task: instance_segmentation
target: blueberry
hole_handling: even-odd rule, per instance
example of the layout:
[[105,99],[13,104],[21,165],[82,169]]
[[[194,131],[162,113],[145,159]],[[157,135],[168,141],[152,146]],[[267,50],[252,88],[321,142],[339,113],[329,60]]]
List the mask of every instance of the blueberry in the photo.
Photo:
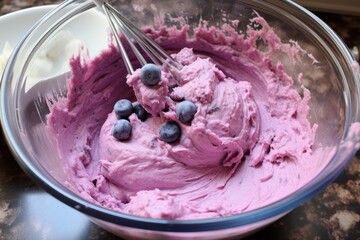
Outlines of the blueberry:
[[184,123],[189,123],[193,119],[195,114],[197,111],[197,107],[193,102],[185,100],[176,105],[176,114],[180,121]]
[[161,140],[168,143],[172,143],[178,140],[180,136],[181,132],[181,130],[179,126],[176,122],[170,121],[168,122],[166,122],[160,126],[159,134]]
[[133,110],[134,112],[141,121],[145,121],[147,119],[148,115],[148,113],[141,104],[138,103],[133,106]]
[[122,99],[118,101],[117,101],[114,106],[114,110],[116,115],[118,119],[122,119],[127,118],[130,116],[133,111],[133,107],[131,101],[130,101],[126,99]]
[[116,139],[121,140],[125,140],[129,139],[130,135],[131,135],[132,127],[129,121],[124,119],[119,119],[115,124],[112,129],[112,134]]
[[140,78],[143,83],[144,84],[148,86],[153,86],[157,84],[160,80],[161,76],[161,71],[160,67],[154,64],[145,64],[141,69],[140,74]]

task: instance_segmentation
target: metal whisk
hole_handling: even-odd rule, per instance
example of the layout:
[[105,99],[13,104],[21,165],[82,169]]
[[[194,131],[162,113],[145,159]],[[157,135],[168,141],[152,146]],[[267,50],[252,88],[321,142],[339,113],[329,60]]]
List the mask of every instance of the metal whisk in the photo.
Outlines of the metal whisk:
[[106,16],[109,23],[119,49],[124,61],[126,67],[129,74],[133,74],[134,70],[125,48],[119,37],[120,32],[125,38],[141,65],[143,66],[148,63],[135,44],[136,42],[154,63],[154,64],[161,65],[165,64],[170,70],[173,68],[181,70],[182,65],[173,58],[152,39],[139,29],[130,21],[125,17],[117,10],[109,4],[107,0],[92,0],[96,5],[103,10]]

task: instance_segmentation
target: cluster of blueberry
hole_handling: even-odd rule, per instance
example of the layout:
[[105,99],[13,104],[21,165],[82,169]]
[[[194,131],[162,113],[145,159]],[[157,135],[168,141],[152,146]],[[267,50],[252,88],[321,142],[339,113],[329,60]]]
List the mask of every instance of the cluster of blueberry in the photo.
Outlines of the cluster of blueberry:
[[138,103],[133,105],[132,102],[126,99],[122,99],[118,101],[117,101],[114,106],[114,111],[116,116],[118,120],[115,124],[112,129],[112,135],[119,140],[126,140],[130,137],[132,129],[132,127],[128,119],[129,116],[134,112],[141,121],[145,121],[147,119],[148,115],[148,114],[141,104]]
[[[165,142],[171,143],[177,141],[181,135],[181,131],[180,127],[177,122],[173,121],[167,121],[160,126],[159,135],[161,140]],[[176,105],[176,114],[179,120],[183,123],[190,123],[192,120],[194,116],[197,111],[197,107],[193,102],[184,100],[185,101],[183,101]]]
[[[131,134],[132,128],[128,118],[134,112],[141,121],[146,121],[148,114],[141,104],[133,104],[129,100],[125,99],[120,99],[114,106],[114,111],[118,120],[114,126],[112,130],[112,134],[116,139],[121,140],[128,140]],[[177,122],[173,121],[167,121],[160,126],[159,135],[160,139],[165,142],[170,143],[174,142],[178,140],[181,134],[181,129]],[[149,86],[153,86],[157,84],[160,80],[161,76],[161,70],[159,66],[152,64],[147,64],[142,67],[140,74],[140,78],[144,85]],[[179,120],[183,123],[190,123],[194,116],[197,111],[197,107],[194,103],[190,101],[185,100],[177,104],[176,109],[176,114]]]

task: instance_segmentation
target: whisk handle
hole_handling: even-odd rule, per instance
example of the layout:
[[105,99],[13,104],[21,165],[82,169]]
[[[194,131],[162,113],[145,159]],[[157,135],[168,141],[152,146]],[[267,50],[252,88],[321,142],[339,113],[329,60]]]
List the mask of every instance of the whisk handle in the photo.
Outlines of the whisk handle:
[[101,8],[107,1],[108,0],[93,0],[93,1],[97,6]]

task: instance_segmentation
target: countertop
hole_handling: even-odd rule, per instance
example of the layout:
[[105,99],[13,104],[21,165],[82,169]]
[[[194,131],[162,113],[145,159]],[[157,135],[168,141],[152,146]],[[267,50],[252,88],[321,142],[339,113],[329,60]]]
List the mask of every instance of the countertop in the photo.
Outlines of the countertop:
[[[0,138],[0,240],[7,239],[101,239],[109,240],[118,238],[98,227],[80,213],[57,200],[33,183],[21,170],[10,152],[1,133]],[[332,239],[360,239],[360,151],[348,167],[336,180],[317,196],[294,210],[279,220],[244,240],[275,239],[281,240],[286,239],[294,240],[301,239],[315,239],[319,240]],[[321,13],[315,13],[334,29],[349,47],[355,46],[360,47],[360,16],[351,16]],[[0,4],[0,15],[21,9],[37,5],[50,4],[60,2],[53,0],[2,0]]]

